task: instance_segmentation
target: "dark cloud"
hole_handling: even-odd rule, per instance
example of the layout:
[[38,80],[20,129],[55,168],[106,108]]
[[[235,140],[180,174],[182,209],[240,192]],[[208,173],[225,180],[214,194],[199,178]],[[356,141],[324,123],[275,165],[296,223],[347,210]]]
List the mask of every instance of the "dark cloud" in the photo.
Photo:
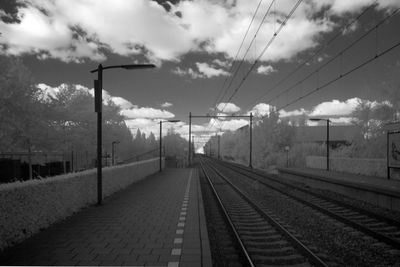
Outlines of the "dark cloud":
[[[171,8],[170,5],[171,4],[175,5],[181,1],[179,0],[152,0],[158,3],[160,5],[164,7],[166,11],[170,11]],[[179,16],[178,13],[177,15]]]
[[1,0],[0,5],[0,10],[5,11],[3,12],[7,14],[5,15],[0,15],[1,20],[7,23],[20,23],[20,21],[17,15],[18,15],[18,10],[21,6],[22,7],[26,5],[24,3],[20,3],[14,0]]

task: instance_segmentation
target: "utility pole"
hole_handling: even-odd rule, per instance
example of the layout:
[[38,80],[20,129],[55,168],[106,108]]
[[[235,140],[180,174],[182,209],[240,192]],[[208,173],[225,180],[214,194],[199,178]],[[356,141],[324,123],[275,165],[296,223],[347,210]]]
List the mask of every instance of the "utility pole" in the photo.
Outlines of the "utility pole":
[[329,158],[329,126],[330,120],[328,119],[326,120],[327,124],[327,135],[326,144],[327,156],[326,161],[327,159],[327,171],[331,170],[330,169]]
[[192,116],[190,111],[189,116],[189,142],[188,157],[188,163],[190,167],[191,165],[191,122]]
[[218,138],[217,142],[218,140],[218,160],[220,160],[220,135],[217,135],[217,140]]
[[253,117],[252,113],[250,113],[250,117],[249,130],[250,140],[249,157],[249,167],[252,168],[253,168],[252,163],[252,123]]
[[193,152],[194,155],[196,151],[195,148],[195,146],[194,135],[192,135],[192,140],[191,138],[192,142],[192,146],[194,151]]

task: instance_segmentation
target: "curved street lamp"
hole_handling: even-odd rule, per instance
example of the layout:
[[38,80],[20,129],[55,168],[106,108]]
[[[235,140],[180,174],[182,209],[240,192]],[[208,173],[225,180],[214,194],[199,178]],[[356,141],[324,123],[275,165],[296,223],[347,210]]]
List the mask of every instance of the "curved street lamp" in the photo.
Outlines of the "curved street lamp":
[[130,70],[133,69],[138,69],[153,68],[157,67],[153,64],[138,64],[120,65],[116,65],[103,67],[102,64],[99,64],[97,69],[92,70],[89,72],[93,73],[98,72],[98,79],[94,81],[95,106],[95,112],[97,112],[97,186],[98,204],[101,205],[102,201],[102,88],[103,70],[108,69],[118,68]]

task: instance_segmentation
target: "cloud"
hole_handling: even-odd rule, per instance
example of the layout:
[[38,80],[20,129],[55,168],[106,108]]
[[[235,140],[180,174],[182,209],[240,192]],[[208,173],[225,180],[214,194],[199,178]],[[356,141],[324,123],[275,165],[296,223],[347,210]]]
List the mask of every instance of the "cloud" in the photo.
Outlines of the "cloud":
[[189,76],[193,79],[202,78],[209,78],[221,76],[228,76],[229,74],[228,72],[222,69],[219,69],[207,63],[203,63],[197,62],[196,65],[197,70],[194,70],[191,68],[184,70],[179,67],[174,68],[171,72],[180,76]]
[[300,109],[298,109],[290,111],[280,110],[279,112],[279,116],[284,118],[285,117],[292,117],[304,115],[309,113],[309,112],[302,108]]
[[174,106],[173,105],[173,104],[169,102],[164,102],[166,103],[161,104],[161,107],[166,108]]
[[237,106],[233,103],[226,103],[222,102],[218,104],[217,103],[216,109],[222,112],[227,113],[235,113],[241,110],[240,107]]
[[119,106],[122,110],[127,109],[136,108],[138,107],[134,105],[129,101],[121,97],[111,97],[111,99],[115,105]]
[[78,62],[86,58],[97,61],[105,60],[105,56],[102,51],[106,50],[121,55],[130,55],[145,54],[149,59],[154,58],[162,60],[175,60],[192,49],[195,44],[176,15],[166,12],[162,6],[153,1],[141,0],[132,1],[116,0],[108,0],[98,1],[94,0],[80,1],[63,0],[53,1],[25,1],[26,5],[18,8],[18,15],[22,23],[8,23],[0,22],[0,29],[2,36],[3,49],[7,54],[18,55],[26,53],[35,54],[40,58],[56,58],[68,62],[74,61]]
[[215,59],[211,62],[216,65],[224,68],[228,68],[230,64],[228,61],[218,60],[220,59]]
[[359,98],[352,98],[345,101],[334,100],[325,102],[323,102],[314,107],[312,111],[309,115],[310,116],[337,116],[350,115],[354,110],[358,104],[360,100]]
[[269,114],[272,106],[269,105],[265,103],[260,103],[256,105],[247,113],[251,113],[250,112],[254,115],[252,116],[260,117],[265,116]]
[[[107,90],[103,90],[103,103],[106,104],[111,101],[120,108],[120,114],[124,116],[126,120],[137,119],[155,119],[158,121],[161,119],[168,119],[176,117],[174,114],[166,110],[149,107],[140,107],[131,103],[130,101],[124,98],[110,95]],[[42,96],[45,100],[49,98],[49,96],[56,97],[56,93],[57,93],[64,88],[70,85],[62,84],[56,87],[52,87],[45,84],[41,83],[36,86],[42,91]],[[86,92],[93,96],[94,88],[88,88],[82,85],[76,84],[72,86],[77,90]],[[173,105],[167,102],[162,105]]]
[[176,67],[176,68],[172,70],[172,74],[173,73],[179,76],[189,76],[194,79],[200,78],[204,78],[205,76],[200,73],[199,73],[195,71],[191,68],[189,68],[186,70],[181,69],[180,67]]
[[121,115],[122,115],[127,119],[147,118],[156,119],[154,118],[165,119],[169,119],[175,117],[175,115],[169,111],[157,109],[149,107],[143,107],[139,108],[134,108],[121,110]]
[[228,72],[223,70],[224,69],[218,69],[213,67],[206,63],[201,63],[197,62],[196,65],[200,73],[201,73],[206,77],[208,78],[220,76],[228,76],[229,74]]
[[[240,0],[236,1],[176,1],[176,4],[169,3],[167,9],[155,1],[143,0],[128,1],[122,0],[62,0],[52,1],[30,0],[16,7],[18,20],[11,23],[0,21],[0,31],[2,35],[0,42],[1,52],[10,55],[32,54],[41,59],[54,58],[67,62],[81,62],[87,59],[98,61],[105,60],[108,52],[124,56],[144,55],[150,61],[179,61],[182,56],[190,52],[206,52],[222,56],[228,60],[234,58],[259,1]],[[301,4],[260,60],[264,62],[272,62],[291,59],[298,54],[319,44],[320,37],[336,28],[335,22],[337,17],[344,17],[348,13],[354,13],[371,4],[374,0],[309,0]],[[293,1],[282,0],[276,3],[273,16],[267,16],[258,33],[256,43],[266,45],[293,6]],[[242,47],[248,47],[257,27],[261,23],[262,17],[261,11],[257,16]],[[382,10],[400,6],[399,0],[380,0],[376,9]],[[253,61],[263,47],[257,45],[244,60]],[[216,65],[223,68],[227,66],[224,61],[213,61]],[[259,10],[266,10],[268,3],[264,2]],[[2,10],[2,18],[10,16]],[[227,75],[222,71],[217,75]],[[243,56],[243,50],[238,56]]]
[[265,65],[260,65],[257,69],[257,73],[260,74],[268,75],[272,73],[278,71],[271,66],[272,65],[263,66]]

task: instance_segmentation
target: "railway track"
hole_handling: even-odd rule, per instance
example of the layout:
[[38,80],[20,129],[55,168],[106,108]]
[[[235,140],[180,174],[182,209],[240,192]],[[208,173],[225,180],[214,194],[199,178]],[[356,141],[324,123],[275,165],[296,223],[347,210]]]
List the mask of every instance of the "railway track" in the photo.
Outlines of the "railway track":
[[398,221],[383,216],[361,208],[353,206],[349,204],[317,193],[312,191],[277,179],[268,175],[234,164],[230,164],[222,162],[214,162],[214,164],[218,164],[219,168],[225,168],[225,170],[230,170],[243,176],[258,182],[263,185],[286,196],[312,208],[347,225],[396,249],[400,249],[400,225]]
[[233,184],[218,170],[210,164],[206,164],[200,159],[200,166],[219,204],[229,226],[241,251],[241,258],[245,260],[245,265],[250,266],[328,266],[324,259],[321,259],[316,253],[312,251],[296,237],[288,227],[283,225],[273,213],[253,202],[250,197]]

